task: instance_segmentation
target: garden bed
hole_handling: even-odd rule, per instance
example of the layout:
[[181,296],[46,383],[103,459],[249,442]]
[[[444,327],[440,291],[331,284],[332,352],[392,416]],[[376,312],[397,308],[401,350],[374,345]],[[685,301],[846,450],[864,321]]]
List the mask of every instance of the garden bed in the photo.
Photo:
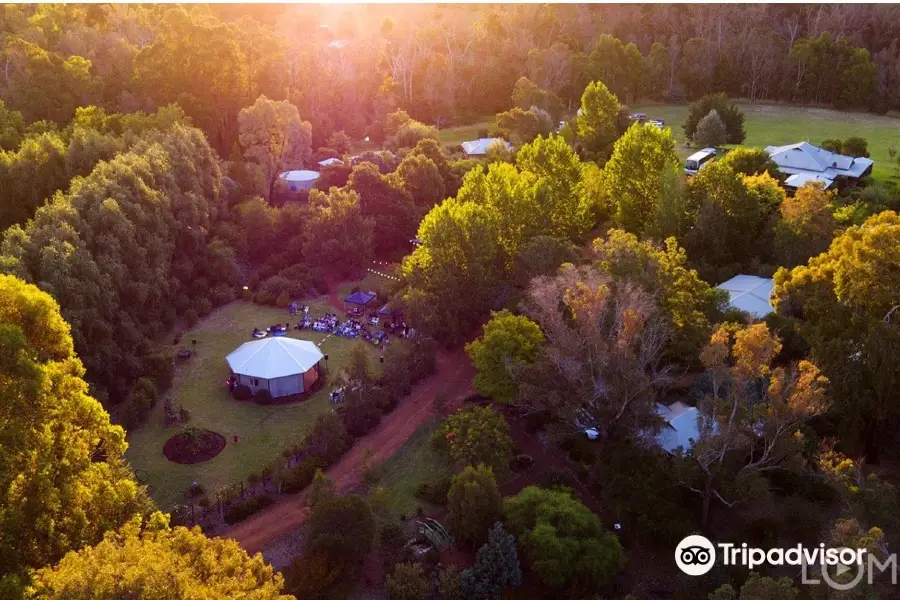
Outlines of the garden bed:
[[182,464],[194,464],[207,461],[219,454],[226,447],[226,439],[221,435],[211,430],[184,431],[173,436],[166,441],[163,447],[163,453],[170,461]]

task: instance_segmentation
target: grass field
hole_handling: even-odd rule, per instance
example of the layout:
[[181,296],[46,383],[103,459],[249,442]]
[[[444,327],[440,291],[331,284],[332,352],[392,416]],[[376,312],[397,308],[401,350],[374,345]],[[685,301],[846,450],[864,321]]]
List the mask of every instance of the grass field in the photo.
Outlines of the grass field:
[[[871,157],[875,162],[873,174],[877,180],[884,181],[898,176],[896,170],[890,165],[888,151],[892,143],[900,145],[900,119],[866,113],[837,111],[828,109],[782,105],[739,104],[745,115],[746,146],[764,147],[771,145],[783,145],[804,141],[819,145],[824,139],[858,136],[867,140]],[[691,152],[681,147],[685,139],[682,127],[688,112],[687,105],[635,105],[628,108],[634,112],[644,112],[652,118],[663,119],[672,129],[673,135],[679,143],[679,154],[687,155]]]
[[381,466],[381,483],[391,489],[390,502],[385,508],[393,517],[413,515],[420,506],[427,509],[433,506],[416,498],[415,491],[420,484],[435,481],[443,475],[448,474],[449,470],[444,460],[433,451],[430,445],[431,436],[438,424],[438,420],[433,420],[420,427],[398,452]]
[[[163,442],[179,431],[178,427],[163,427],[163,401],[159,402],[144,426],[128,434],[129,449],[126,455],[133,467],[148,473],[151,497],[164,509],[183,501],[183,492],[196,480],[209,491],[244,480],[304,436],[318,415],[331,409],[327,394],[332,387],[326,383],[320,391],[302,403],[279,406],[263,406],[250,402],[238,402],[232,398],[224,384],[230,372],[224,358],[239,345],[252,339],[250,335],[254,327],[262,328],[292,319],[286,310],[238,301],[219,309],[182,336],[182,345],[190,348],[192,338],[197,340],[195,356],[177,366],[174,385],[168,393],[176,406],[180,405],[191,411],[190,425],[215,431],[226,437],[228,443],[223,451],[210,461],[193,465],[181,465],[168,461],[162,453]],[[333,375],[346,364],[351,348],[358,342],[333,335],[322,344],[321,350],[329,356],[327,367]],[[319,343],[325,337],[322,333],[290,331],[290,337]],[[314,317],[334,310],[325,302],[307,302]],[[374,346],[366,344],[371,349],[373,369],[377,367],[377,352]],[[233,435],[239,435],[239,443],[233,443]]]
[[491,116],[478,121],[473,124],[443,129],[439,132],[440,143],[443,145],[458,145],[465,141],[475,140],[480,138],[479,132],[482,130],[490,130],[495,123],[495,118]]

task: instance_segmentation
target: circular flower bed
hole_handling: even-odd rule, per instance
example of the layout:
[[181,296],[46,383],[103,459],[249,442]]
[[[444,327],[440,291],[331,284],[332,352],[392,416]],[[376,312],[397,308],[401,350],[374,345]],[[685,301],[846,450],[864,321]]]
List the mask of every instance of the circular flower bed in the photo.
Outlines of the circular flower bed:
[[226,444],[225,438],[216,432],[195,428],[190,428],[169,438],[164,445],[163,453],[170,461],[182,464],[193,464],[210,460],[223,450]]

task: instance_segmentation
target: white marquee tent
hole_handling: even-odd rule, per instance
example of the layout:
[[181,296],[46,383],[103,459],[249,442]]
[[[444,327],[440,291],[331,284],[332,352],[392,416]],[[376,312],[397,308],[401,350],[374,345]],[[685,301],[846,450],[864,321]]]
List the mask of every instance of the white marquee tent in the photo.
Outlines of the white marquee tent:
[[247,386],[254,392],[264,389],[269,391],[273,398],[302,393],[309,390],[319,377],[319,363],[325,357],[313,342],[285,337],[271,337],[244,343],[225,358],[238,384]]

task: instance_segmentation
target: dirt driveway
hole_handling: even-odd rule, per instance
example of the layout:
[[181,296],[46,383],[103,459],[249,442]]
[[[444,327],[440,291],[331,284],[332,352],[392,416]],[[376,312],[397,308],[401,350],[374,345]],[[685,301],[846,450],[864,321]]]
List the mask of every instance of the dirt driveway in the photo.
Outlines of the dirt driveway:
[[[326,472],[340,493],[345,494],[361,485],[366,450],[371,448],[376,462],[380,463],[390,458],[433,413],[433,400],[438,393],[444,393],[448,406],[459,406],[465,397],[474,393],[472,382],[475,373],[474,367],[462,347],[450,352],[440,350],[437,355],[437,372],[415,386],[411,394],[402,400],[398,408],[384,418],[379,426],[372,432],[358,440],[351,450]],[[309,512],[305,505],[305,493],[294,496],[285,496],[273,506],[239,524],[221,535],[238,541],[249,554],[254,554],[301,526],[308,517]]]

